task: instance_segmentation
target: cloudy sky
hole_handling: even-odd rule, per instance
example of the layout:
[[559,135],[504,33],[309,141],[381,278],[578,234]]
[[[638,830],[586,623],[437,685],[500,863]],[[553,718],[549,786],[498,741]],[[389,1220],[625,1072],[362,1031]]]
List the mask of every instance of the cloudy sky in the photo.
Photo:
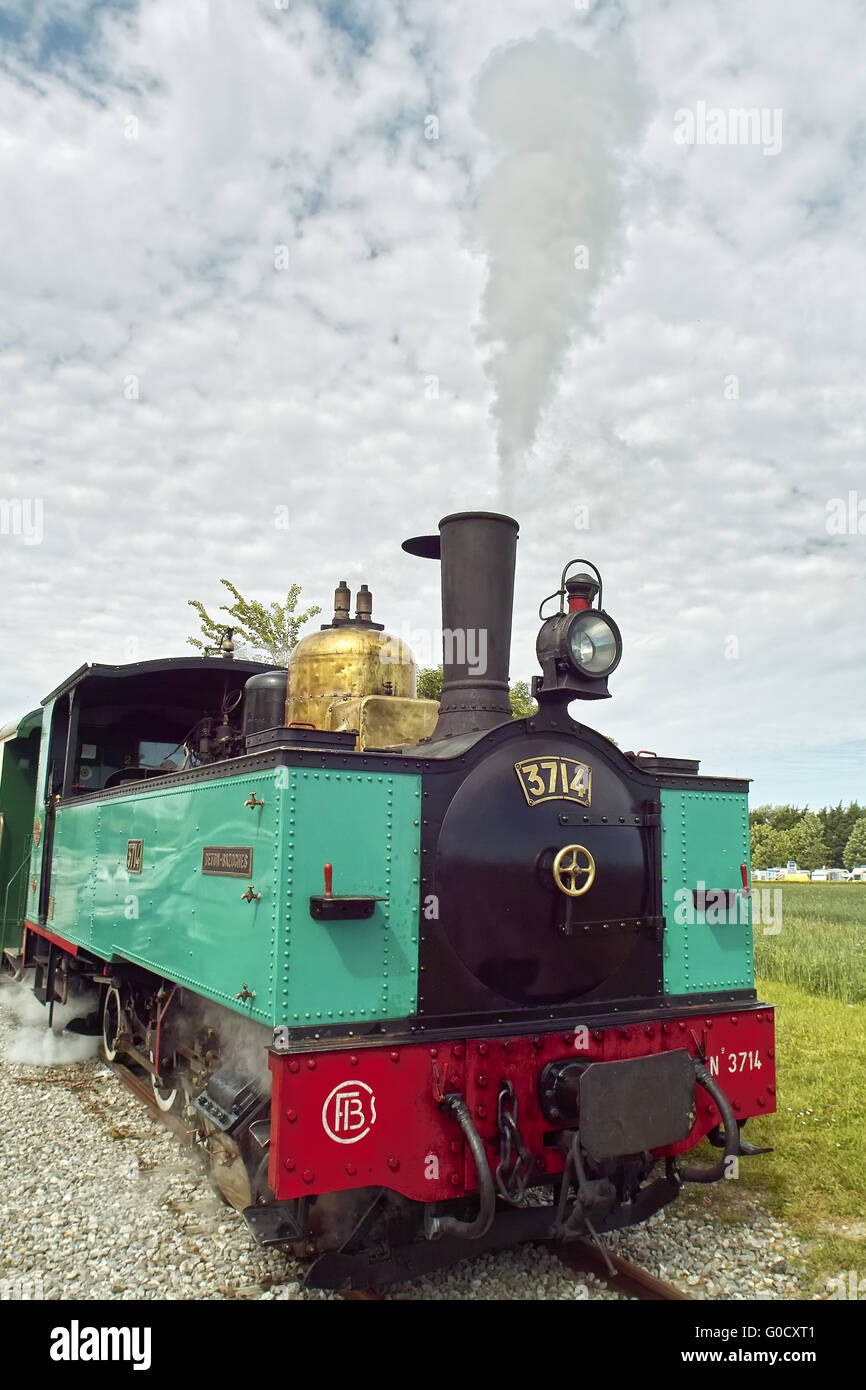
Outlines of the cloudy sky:
[[502,0],[495,6],[416,0],[7,0],[0,21],[0,391],[0,588],[3,618],[0,723],[31,707],[83,660],[117,662],[183,653],[193,625],[189,597],[217,606],[222,575],[259,599],[277,598],[293,580],[326,609],[339,578],[372,586],[376,616],[428,654],[439,616],[437,567],[401,553],[399,543],[455,509],[509,510],[521,521],[512,675],[533,674],[537,605],[575,554],[598,563],[625,646],[611,701],[586,713],[623,746],[702,758],[704,771],[754,776],[754,801],[866,799],[864,568],[866,523],[864,338],[866,121],[861,94],[866,38],[858,0],[704,0]]

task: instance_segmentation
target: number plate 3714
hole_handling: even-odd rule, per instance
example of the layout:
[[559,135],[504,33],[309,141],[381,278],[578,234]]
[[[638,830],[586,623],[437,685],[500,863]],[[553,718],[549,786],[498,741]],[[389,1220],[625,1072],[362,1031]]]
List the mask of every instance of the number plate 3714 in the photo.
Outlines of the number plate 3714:
[[533,806],[549,800],[565,800],[588,806],[591,800],[591,769],[587,765],[570,758],[559,756],[550,758],[525,759],[515,764],[515,771],[528,805]]

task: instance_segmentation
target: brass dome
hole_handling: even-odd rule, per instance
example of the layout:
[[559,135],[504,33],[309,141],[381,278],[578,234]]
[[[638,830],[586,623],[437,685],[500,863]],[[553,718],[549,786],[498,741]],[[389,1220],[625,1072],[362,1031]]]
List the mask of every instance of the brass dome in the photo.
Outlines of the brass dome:
[[295,647],[290,664],[286,716],[286,724],[310,724],[319,729],[333,729],[345,726],[340,719],[339,704],[368,696],[380,695],[415,699],[417,687],[417,669],[411,650],[402,640],[381,630],[356,623],[342,623],[308,635]]

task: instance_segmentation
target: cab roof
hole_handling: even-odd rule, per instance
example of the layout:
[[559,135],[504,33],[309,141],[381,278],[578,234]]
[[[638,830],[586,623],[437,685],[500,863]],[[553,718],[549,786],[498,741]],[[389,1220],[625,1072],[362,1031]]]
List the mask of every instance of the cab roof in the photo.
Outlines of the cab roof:
[[41,707],[28,713],[18,719],[12,720],[0,728],[0,744],[13,739],[26,737],[36,729],[41,727],[43,715]]
[[134,687],[141,686],[153,701],[170,695],[176,698],[179,692],[193,696],[211,689],[222,678],[239,676],[244,680],[250,676],[276,668],[267,663],[220,657],[190,657],[184,656],[122,665],[94,664],[84,663],[41,701],[42,706],[72,691],[84,682],[88,682],[88,695],[108,695],[113,688],[121,699],[140,692]]

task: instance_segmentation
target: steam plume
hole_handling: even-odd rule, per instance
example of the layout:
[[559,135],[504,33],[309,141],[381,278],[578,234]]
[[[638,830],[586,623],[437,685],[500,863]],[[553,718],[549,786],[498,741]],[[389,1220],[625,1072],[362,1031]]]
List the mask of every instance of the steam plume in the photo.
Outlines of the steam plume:
[[482,70],[477,87],[474,118],[501,157],[480,189],[475,223],[488,252],[489,276],[483,300],[479,341],[491,349],[487,367],[495,390],[494,412],[503,485],[508,491],[518,464],[532,444],[541,411],[550,398],[571,336],[589,325],[594,296],[617,265],[622,241],[622,153],[639,131],[645,102],[628,59],[613,54],[598,58],[545,30],[532,38],[495,51]]
[[73,1018],[86,1014],[96,1007],[98,1002],[96,995],[84,993],[70,999],[68,1005],[55,1005],[53,1028],[48,1027],[49,1009],[36,1000],[27,985],[3,979],[0,991],[0,1009],[10,1026],[5,1052],[5,1061],[45,1066],[68,1065],[97,1056],[99,1040],[95,1037],[63,1032],[65,1025]]

